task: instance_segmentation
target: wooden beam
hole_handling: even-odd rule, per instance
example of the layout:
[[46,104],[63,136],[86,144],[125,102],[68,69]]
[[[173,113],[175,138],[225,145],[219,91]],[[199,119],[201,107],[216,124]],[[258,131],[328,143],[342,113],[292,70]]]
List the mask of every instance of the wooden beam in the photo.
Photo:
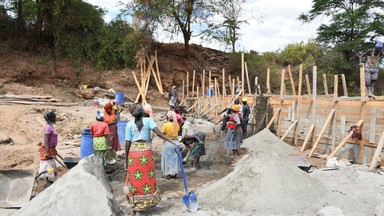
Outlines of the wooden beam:
[[314,131],[315,126],[313,123],[310,127],[306,137],[300,151],[304,152],[302,151],[304,151],[307,144],[309,140],[312,136],[313,131]]
[[267,84],[266,82],[267,90],[267,94],[271,94],[270,78],[270,70],[271,69],[267,68]]
[[242,84],[241,88],[242,92],[242,96],[243,98],[245,93],[244,88],[244,80],[245,82],[244,77],[244,52],[242,52],[241,59],[241,72],[242,80],[241,78]]
[[189,71],[187,71],[186,87],[186,98],[189,98]]
[[158,79],[161,89],[160,93],[163,94],[164,94],[164,90],[162,84],[160,73],[158,63],[157,50],[155,50],[155,61],[156,67],[158,78]]
[[195,91],[194,92],[195,86],[195,69],[193,72],[192,88],[192,96],[195,97],[194,93]]
[[311,95],[311,84],[310,83],[308,74],[305,74],[306,84],[307,91],[308,95]]
[[320,133],[317,138],[308,156],[311,157],[315,150],[316,150],[317,146],[321,140],[323,135],[324,135],[325,131],[327,128],[329,124],[334,116],[336,110],[334,109],[332,109],[328,116],[324,125],[323,126],[322,131],[321,129]]
[[345,76],[345,74],[341,74],[342,81],[343,89],[344,96],[348,97],[347,86]]
[[246,77],[248,86],[248,93],[251,94],[253,94],[251,92],[251,88],[250,83],[248,71],[247,64],[248,63],[244,62],[245,66]]
[[361,96],[362,98],[367,96],[366,93],[365,81],[364,64],[360,64],[360,86]]
[[285,89],[285,69],[282,69],[281,78],[280,93],[280,97],[282,98],[284,94],[285,90],[284,87]]
[[313,87],[312,94],[312,124],[314,124],[315,126],[315,128],[313,129],[312,138],[313,143],[316,139],[316,131],[317,127],[316,126],[317,120],[316,120],[317,102],[317,66],[313,66],[313,78],[312,82]]
[[[133,76],[136,84],[139,91],[139,93],[142,97],[144,102],[145,100],[146,102],[145,97],[144,93],[143,93],[139,83],[137,79],[134,71],[132,71]],[[136,104],[138,101],[138,97],[135,101]]]
[[281,138],[281,140],[284,140],[288,134],[297,124],[298,120],[295,120],[291,125],[286,131]]
[[328,96],[328,88],[326,74],[321,75],[323,76],[323,83],[325,95]]
[[182,87],[182,101],[184,101],[185,97],[184,99],[185,91],[185,81],[183,78]]
[[294,145],[297,146],[298,137],[300,129],[301,110],[302,100],[302,95],[301,97],[302,91],[303,69],[302,64],[300,64],[299,74],[299,78],[298,95],[298,101],[297,110],[296,114],[298,122],[296,128],[295,127]]
[[291,86],[292,90],[292,94],[295,95],[296,95],[296,92],[295,85],[291,70],[291,66],[289,64],[288,66],[288,70]]
[[279,114],[281,112],[281,108],[278,108],[276,112],[275,112],[273,116],[269,122],[266,127],[267,128],[269,129],[273,123],[275,119]]
[[334,75],[334,95],[333,95],[335,98],[338,97],[338,75]]
[[[382,151],[384,143],[384,129],[381,135],[381,137],[375,152],[370,165],[369,168],[370,171],[373,171],[376,166],[378,159],[378,158],[380,155]],[[382,164],[381,164],[382,166],[384,165]]]
[[[348,139],[352,137],[353,133],[353,131],[349,132],[348,134],[336,148],[327,158],[328,159],[329,159],[335,156],[339,150],[343,147],[348,140]],[[360,120],[356,125],[356,126],[361,127],[363,125],[364,121],[365,120]]]

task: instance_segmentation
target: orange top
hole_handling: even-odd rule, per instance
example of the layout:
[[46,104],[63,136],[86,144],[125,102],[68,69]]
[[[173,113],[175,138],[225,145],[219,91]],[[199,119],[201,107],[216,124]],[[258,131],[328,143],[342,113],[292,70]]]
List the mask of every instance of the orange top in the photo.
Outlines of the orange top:
[[111,112],[111,114],[106,113],[108,112],[104,112],[104,119],[103,121],[107,123],[111,123],[116,121],[116,114],[113,112]]

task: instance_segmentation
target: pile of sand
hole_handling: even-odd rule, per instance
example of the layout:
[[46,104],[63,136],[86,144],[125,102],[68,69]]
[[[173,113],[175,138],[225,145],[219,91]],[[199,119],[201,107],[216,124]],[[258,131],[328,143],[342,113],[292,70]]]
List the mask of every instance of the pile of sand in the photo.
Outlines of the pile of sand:
[[322,208],[322,198],[326,195],[327,188],[318,181],[312,178],[306,173],[299,169],[297,165],[287,160],[288,155],[295,149],[279,139],[267,129],[265,129],[257,134],[244,140],[244,147],[248,149],[248,154],[238,161],[234,170],[224,178],[210,185],[199,193],[199,198],[202,205],[206,205],[210,208],[223,209],[231,211],[236,210],[245,214],[262,215],[282,214],[287,215],[297,214],[312,215]]
[[15,215],[125,215],[119,207],[113,194],[111,186],[107,179],[107,177],[103,168],[95,156],[92,155],[81,160],[78,165],[73,168],[66,174],[20,209]]

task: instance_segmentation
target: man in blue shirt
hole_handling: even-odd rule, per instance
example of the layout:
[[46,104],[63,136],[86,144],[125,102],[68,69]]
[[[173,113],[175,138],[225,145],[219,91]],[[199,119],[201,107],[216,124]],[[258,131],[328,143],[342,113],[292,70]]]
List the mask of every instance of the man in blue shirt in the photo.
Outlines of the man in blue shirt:
[[247,98],[244,97],[242,100],[243,105],[242,110],[242,124],[243,136],[246,137],[247,125],[249,121],[250,112],[250,108],[248,104],[247,103]]

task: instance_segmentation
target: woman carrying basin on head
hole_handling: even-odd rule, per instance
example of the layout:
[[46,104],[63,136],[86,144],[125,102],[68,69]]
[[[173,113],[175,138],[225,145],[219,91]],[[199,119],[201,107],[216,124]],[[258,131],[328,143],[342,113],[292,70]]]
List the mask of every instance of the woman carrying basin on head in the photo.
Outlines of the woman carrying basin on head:
[[149,144],[150,136],[150,132],[152,131],[160,137],[174,145],[176,144],[160,132],[153,119],[147,117],[143,117],[144,113],[143,107],[139,104],[135,104],[131,107],[130,112],[135,119],[127,123],[125,139],[126,139],[126,145],[125,149],[126,159],[127,178],[129,187],[129,191],[127,195],[133,211],[136,215],[137,212],[146,210],[158,204],[161,199],[160,194],[156,180],[155,169],[155,164],[152,155],[152,150]]

